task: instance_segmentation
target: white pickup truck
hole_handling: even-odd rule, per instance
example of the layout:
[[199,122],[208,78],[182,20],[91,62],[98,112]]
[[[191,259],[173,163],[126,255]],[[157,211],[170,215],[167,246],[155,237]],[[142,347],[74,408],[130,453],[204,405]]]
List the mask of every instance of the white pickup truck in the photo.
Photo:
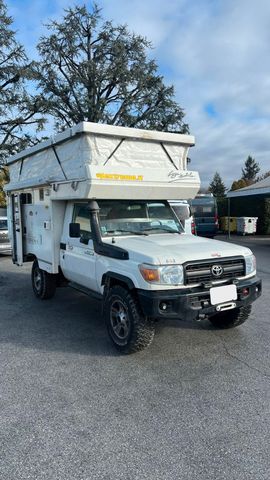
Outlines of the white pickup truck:
[[109,335],[117,349],[124,353],[130,353],[143,349],[152,342],[156,320],[169,318],[195,320],[207,318],[217,328],[235,327],[243,323],[249,316],[252,302],[261,295],[261,281],[257,278],[255,257],[248,248],[185,234],[182,225],[168,203],[169,199],[188,198],[196,195],[200,184],[198,174],[187,170],[186,160],[188,148],[195,143],[191,136],[159,132],[150,132],[119,127],[83,123],[52,139],[12,157],[9,162],[11,182],[7,187],[14,263],[19,265],[32,260],[32,284],[35,295],[42,300],[52,298],[58,286],[67,285],[100,299]]

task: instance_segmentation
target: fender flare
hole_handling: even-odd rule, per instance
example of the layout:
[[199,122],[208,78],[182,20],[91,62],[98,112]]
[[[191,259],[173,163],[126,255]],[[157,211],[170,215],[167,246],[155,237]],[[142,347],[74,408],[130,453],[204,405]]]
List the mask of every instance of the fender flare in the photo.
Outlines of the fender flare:
[[132,290],[136,288],[132,280],[128,277],[118,273],[110,271],[109,271],[104,274],[103,273],[101,284],[102,286],[106,284],[106,280],[109,279],[119,280],[122,283],[126,284],[129,290]]

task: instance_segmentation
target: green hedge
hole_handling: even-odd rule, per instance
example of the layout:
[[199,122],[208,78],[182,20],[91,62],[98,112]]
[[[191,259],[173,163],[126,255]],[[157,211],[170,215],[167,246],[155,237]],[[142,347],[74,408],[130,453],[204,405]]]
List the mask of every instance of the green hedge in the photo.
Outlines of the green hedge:
[[[257,234],[270,234],[270,196],[260,195],[251,195],[253,196],[235,197],[230,199],[230,216],[235,217],[258,217],[257,230]],[[218,209],[218,213],[219,217],[228,215],[228,198],[217,198]]]

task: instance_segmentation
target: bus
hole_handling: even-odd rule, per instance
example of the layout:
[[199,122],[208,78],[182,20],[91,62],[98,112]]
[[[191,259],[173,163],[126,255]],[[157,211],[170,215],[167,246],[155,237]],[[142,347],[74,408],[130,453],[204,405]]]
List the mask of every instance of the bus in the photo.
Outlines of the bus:
[[211,194],[198,194],[194,199],[190,201],[191,210],[195,220],[196,227],[196,231],[197,235],[212,238],[217,234],[219,229],[217,209],[217,203],[215,197]]

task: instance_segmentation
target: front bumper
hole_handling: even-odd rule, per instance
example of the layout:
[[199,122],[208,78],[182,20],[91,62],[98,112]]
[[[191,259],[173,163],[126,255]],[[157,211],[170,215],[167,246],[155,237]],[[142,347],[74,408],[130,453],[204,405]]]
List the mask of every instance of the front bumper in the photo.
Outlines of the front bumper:
[[[196,287],[191,287],[183,289],[166,290],[158,291],[137,290],[137,292],[141,308],[145,316],[156,319],[165,318],[172,318],[186,320],[194,320],[205,317],[209,317],[217,313],[217,305],[211,305],[210,298],[210,286],[208,285]],[[237,308],[248,305],[255,301],[261,294],[261,280],[256,277],[249,278],[251,279],[235,281],[237,288],[237,300],[233,301]],[[248,289],[248,293],[243,294],[244,289]],[[227,282],[222,285],[230,284],[233,282]],[[167,309],[163,309],[165,304]]]

